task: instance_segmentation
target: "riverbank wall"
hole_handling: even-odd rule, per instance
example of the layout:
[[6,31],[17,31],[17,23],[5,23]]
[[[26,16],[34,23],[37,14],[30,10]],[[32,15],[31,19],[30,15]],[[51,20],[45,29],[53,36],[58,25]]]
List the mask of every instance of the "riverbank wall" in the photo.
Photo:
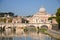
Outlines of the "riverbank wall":
[[47,31],[48,35],[49,35],[55,38],[60,39],[60,32],[53,30],[49,30]]

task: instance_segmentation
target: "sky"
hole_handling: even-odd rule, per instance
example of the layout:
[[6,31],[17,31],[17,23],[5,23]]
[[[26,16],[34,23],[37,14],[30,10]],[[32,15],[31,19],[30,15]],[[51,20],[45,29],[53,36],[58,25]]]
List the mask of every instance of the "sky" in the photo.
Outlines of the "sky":
[[42,6],[44,7],[49,14],[53,14],[57,12],[56,11],[60,6],[60,0],[0,0],[0,12],[12,12],[16,15],[23,16],[33,15],[37,13]]

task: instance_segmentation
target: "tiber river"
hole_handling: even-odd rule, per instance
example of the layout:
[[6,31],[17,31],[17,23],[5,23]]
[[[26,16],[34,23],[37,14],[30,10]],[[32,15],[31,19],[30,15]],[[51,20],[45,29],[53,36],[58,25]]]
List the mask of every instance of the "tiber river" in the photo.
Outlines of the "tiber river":
[[8,37],[8,35],[7,35],[4,37],[3,38],[1,34],[0,39],[1,40],[56,40],[56,39],[50,36],[40,33],[39,34],[35,32],[31,32],[33,33],[24,33],[16,34],[12,37]]

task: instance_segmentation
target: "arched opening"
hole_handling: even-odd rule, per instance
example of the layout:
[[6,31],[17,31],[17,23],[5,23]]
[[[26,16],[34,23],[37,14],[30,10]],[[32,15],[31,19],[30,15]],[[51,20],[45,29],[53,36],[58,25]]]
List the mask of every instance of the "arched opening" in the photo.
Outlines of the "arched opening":
[[31,30],[36,28],[35,27],[34,25],[33,25],[31,25],[27,27]]
[[42,25],[41,28],[48,29],[48,26],[46,25]]
[[34,25],[30,25],[29,27],[36,27]]
[[36,27],[34,25],[30,25],[28,26],[23,30],[27,30],[27,32],[35,32],[36,31]]

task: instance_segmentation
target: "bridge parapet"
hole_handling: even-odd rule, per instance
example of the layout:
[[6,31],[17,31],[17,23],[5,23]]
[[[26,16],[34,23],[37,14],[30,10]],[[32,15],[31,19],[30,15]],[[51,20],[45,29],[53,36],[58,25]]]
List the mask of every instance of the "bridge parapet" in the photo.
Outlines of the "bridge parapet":
[[34,25],[36,27],[40,27],[40,29],[42,25],[45,25],[49,28],[47,29],[52,29],[52,24],[50,23],[13,23],[15,24],[11,23],[6,23],[4,24],[0,24],[0,28],[1,26],[4,27],[2,26],[11,27],[15,26],[18,27],[26,27],[32,25]]

